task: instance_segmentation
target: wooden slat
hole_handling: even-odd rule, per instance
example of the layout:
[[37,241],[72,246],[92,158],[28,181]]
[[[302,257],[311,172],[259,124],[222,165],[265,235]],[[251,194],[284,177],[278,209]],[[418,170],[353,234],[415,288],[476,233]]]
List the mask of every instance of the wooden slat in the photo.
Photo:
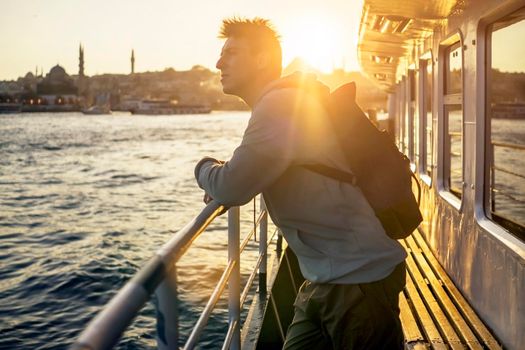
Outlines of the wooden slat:
[[418,326],[404,293],[400,293],[399,303],[400,309],[400,318],[401,322],[406,343],[409,344],[420,342],[424,342],[425,340]]
[[[406,260],[408,271],[414,280],[418,290],[421,294],[426,306],[435,320],[437,326],[445,338],[449,347],[455,350],[462,350],[464,347],[461,342],[461,338],[459,337],[447,318],[428,286],[426,280],[422,275],[417,266],[411,254],[409,254]],[[407,248],[406,242],[402,242],[406,250]],[[417,312],[420,312],[419,308]]]
[[501,347],[486,327],[466,300],[455,286],[446,272],[433,255],[420,233],[416,230],[412,235],[415,241],[425,256],[437,277],[441,280],[444,286],[448,291],[452,300],[468,323],[470,324],[471,328],[485,346],[486,348],[493,349],[501,349]]
[[408,298],[414,306],[415,310],[414,316],[418,319],[423,328],[423,332],[425,335],[432,348],[436,350],[443,350],[447,349],[447,348],[434,322],[418,292],[411,277],[408,273],[407,275],[405,291],[408,293]]
[[406,343],[405,345],[405,349],[408,350],[428,350],[428,345],[427,347],[426,343],[418,342],[414,342],[416,343]]
[[482,347],[475,335],[472,331],[467,323],[453,303],[441,283],[441,279],[436,276],[419,248],[412,237],[408,237],[405,241],[412,251],[412,254],[416,262],[424,276],[429,282],[435,295],[443,310],[447,315],[453,326],[462,338],[464,343],[471,349],[481,350]]

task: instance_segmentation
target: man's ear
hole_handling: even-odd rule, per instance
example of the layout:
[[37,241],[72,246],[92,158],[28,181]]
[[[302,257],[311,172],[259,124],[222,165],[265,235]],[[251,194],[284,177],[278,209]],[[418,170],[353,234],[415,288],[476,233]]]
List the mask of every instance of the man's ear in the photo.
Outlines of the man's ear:
[[265,52],[262,52],[257,54],[257,68],[262,70],[267,68],[269,66],[270,62],[270,58],[269,54]]

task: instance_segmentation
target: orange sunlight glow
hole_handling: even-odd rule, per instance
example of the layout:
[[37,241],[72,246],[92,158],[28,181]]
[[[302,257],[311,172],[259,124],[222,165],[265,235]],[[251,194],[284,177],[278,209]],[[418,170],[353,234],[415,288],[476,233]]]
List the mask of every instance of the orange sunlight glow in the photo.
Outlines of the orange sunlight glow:
[[318,16],[305,16],[289,21],[286,26],[281,31],[282,36],[283,56],[285,65],[297,57],[303,60],[312,67],[325,73],[329,73],[335,68],[344,68],[345,63],[343,45],[343,32],[342,28],[338,28],[338,23],[327,18],[321,18]]

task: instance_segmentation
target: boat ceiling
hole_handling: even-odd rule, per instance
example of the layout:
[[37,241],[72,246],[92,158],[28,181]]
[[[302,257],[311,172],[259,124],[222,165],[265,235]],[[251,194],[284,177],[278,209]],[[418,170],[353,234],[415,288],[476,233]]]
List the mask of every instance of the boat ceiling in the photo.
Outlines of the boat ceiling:
[[425,39],[431,35],[435,27],[441,24],[449,16],[460,9],[464,4],[464,0],[429,1],[425,0],[404,0],[400,1],[392,0],[365,0],[364,4],[359,33],[358,52],[358,57],[362,70],[379,86],[388,92],[393,91],[396,81],[396,73],[398,65],[404,57],[409,56],[414,47],[414,43]]

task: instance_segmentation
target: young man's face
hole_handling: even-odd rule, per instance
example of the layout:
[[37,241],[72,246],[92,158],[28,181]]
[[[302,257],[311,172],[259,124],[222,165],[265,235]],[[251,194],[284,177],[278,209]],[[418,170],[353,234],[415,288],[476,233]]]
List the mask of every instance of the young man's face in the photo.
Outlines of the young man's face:
[[224,93],[235,95],[242,97],[246,91],[249,91],[258,73],[257,64],[257,55],[251,52],[247,39],[231,37],[227,39],[222,49],[220,57],[216,64],[216,68],[221,71],[221,81]]

